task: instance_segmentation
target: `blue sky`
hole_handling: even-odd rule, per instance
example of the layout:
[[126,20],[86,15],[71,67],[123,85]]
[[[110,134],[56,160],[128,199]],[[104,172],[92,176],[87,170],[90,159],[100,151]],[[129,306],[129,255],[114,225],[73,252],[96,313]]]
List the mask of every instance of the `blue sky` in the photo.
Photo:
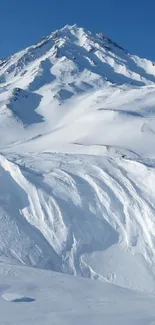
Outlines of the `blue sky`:
[[155,13],[155,0],[68,0],[0,0],[0,57],[5,57],[36,42],[42,37],[47,35],[52,31],[65,25],[77,23],[78,26],[84,27],[94,32],[102,32],[106,34],[125,48],[132,53],[155,60],[155,21],[154,17]]

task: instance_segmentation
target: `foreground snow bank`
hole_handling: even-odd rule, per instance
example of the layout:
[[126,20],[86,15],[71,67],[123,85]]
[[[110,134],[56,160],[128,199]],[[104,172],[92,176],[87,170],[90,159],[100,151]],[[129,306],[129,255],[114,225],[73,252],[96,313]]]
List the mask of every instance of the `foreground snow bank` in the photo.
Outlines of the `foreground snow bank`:
[[34,269],[1,264],[0,269],[0,325],[17,325],[49,325],[53,324],[60,325],[80,325],[97,325],[114,325],[145,325],[154,324],[155,317],[154,300],[154,296],[145,295],[109,284],[103,283],[96,281],[49,272]]

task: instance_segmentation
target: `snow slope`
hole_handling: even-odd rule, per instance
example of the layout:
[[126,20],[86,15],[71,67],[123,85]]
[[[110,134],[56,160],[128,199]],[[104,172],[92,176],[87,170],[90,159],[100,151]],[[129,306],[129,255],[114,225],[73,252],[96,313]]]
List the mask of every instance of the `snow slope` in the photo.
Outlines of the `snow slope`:
[[[0,172],[1,178],[0,195],[1,217],[1,237],[0,245],[1,251],[5,256],[9,256],[17,262],[28,265],[76,275],[109,281],[123,286],[154,291],[155,287],[154,282],[154,236],[155,232],[154,221],[155,201],[153,192],[155,175],[154,169],[146,167],[142,163],[108,156],[99,157],[93,156],[47,153],[26,155],[15,154],[11,154],[6,157],[0,155]],[[134,264],[134,269],[130,266]]]
[[129,290],[109,284],[104,284],[97,281],[92,281],[88,279],[84,279],[56,273],[9,265],[0,265],[0,319],[1,325],[28,325],[40,325],[44,324],[49,325],[53,324],[58,325],[86,324],[93,325],[97,324],[102,325],[106,324],[111,325],[145,325],[154,324],[155,315],[154,306],[154,297],[150,295],[137,292],[133,292]]
[[154,292],[155,288],[155,223],[154,219],[155,207],[154,181],[155,177],[155,115],[155,67],[153,63],[130,54],[103,34],[94,35],[75,25],[65,27],[53,33],[36,44],[0,62],[0,230],[0,252],[3,258],[7,257],[12,263],[70,274],[108,282],[132,289]]

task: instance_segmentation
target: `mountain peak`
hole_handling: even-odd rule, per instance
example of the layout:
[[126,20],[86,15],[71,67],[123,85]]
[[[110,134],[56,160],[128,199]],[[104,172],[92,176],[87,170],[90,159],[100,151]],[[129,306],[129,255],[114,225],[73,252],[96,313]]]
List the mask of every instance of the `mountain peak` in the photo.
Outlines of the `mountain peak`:
[[[145,289],[155,290],[154,274],[155,228],[155,195],[154,191],[155,171],[155,111],[154,107],[155,89],[155,67],[151,61],[129,54],[109,38],[102,33],[94,34],[80,27],[67,25],[45,37],[39,42],[0,62],[0,214],[0,254],[9,257],[16,262],[32,266],[52,269],[56,271],[110,281],[116,284]],[[147,286],[144,277],[150,281]]]
[[[50,76],[53,70],[53,77],[59,78],[63,84],[67,82],[72,83],[81,79],[85,75],[86,83],[88,80],[88,75],[90,76],[89,81],[93,87],[100,86],[106,81],[108,81],[113,84],[132,84],[138,86],[155,83],[155,68],[152,62],[138,58],[127,53],[124,49],[114,42],[108,37],[102,33],[94,34],[74,24],[73,26],[67,25],[45,37],[38,43],[10,57],[4,61],[0,61],[0,84],[8,85],[10,78],[17,80],[22,76],[22,83],[24,87],[27,87],[29,82],[27,77],[30,73],[32,82],[33,84],[36,77],[41,79],[40,85],[48,83],[47,75],[49,76],[49,80],[53,80]],[[59,70],[55,71],[55,70],[59,64]],[[44,75],[45,79],[44,82],[41,76]],[[20,83],[14,86],[20,87]],[[68,76],[66,80],[66,75]]]
[[[102,46],[107,46],[108,49],[108,45],[110,50],[114,50],[114,47],[118,48],[121,50],[122,50],[127,53],[127,51],[126,51],[119,45],[102,32],[94,34],[84,28],[77,26],[77,24],[73,24],[75,25],[67,25],[60,29],[53,32],[52,31],[51,37],[68,37],[73,42],[77,42],[82,45],[83,44],[82,39],[86,41],[86,39],[95,43],[99,43]],[[110,47],[111,45],[111,49]]]

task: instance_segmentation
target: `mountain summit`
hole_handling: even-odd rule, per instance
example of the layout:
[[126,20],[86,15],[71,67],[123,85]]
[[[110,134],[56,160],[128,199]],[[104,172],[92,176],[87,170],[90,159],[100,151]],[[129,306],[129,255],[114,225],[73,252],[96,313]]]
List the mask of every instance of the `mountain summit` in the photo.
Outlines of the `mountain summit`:
[[[67,83],[66,75],[62,75],[66,67],[70,65],[68,81],[74,82],[75,76],[80,80],[81,73],[85,78],[85,73],[89,73],[90,81],[103,84],[103,80],[108,80],[112,83],[116,83],[120,85],[125,83],[139,86],[153,83],[155,80],[155,67],[150,61],[133,56],[129,54],[122,48],[105,35],[101,33],[94,35],[82,28],[79,28],[75,25],[71,26],[68,26],[56,31],[44,38],[38,43],[10,57],[6,60],[1,60],[0,66],[1,76],[0,80],[1,84],[7,83],[11,77],[11,79],[15,78],[16,82],[19,77],[24,77],[23,85],[28,86],[28,76],[31,76],[31,82],[34,81],[39,73],[41,78],[43,72],[49,72],[50,66],[52,71],[55,65],[59,64],[60,68],[59,75],[54,74],[54,76],[63,78]],[[51,80],[48,80],[48,73],[44,81],[47,85]],[[35,83],[35,91],[42,85]]]
[[130,54],[102,33],[95,35],[74,25],[65,27],[43,38],[40,42],[5,59],[0,61],[0,208],[0,253],[3,260],[8,259],[12,263],[47,269],[109,282],[136,289],[155,291],[155,272],[154,268],[155,256],[155,203],[154,183],[155,177],[155,67],[152,62]]

